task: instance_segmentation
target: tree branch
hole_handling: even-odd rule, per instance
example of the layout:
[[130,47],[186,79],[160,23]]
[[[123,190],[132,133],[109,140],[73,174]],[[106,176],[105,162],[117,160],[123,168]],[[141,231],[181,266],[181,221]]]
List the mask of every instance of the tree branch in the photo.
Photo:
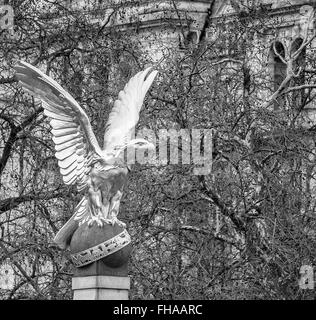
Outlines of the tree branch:
[[3,151],[2,156],[0,159],[0,176],[4,170],[4,169],[11,154],[13,146],[17,139],[18,133],[28,126],[34,120],[35,120],[38,115],[38,114],[42,112],[43,108],[41,107],[32,114],[25,119],[20,125],[16,126],[11,126],[11,129],[9,137],[4,147]]
[[0,85],[3,84],[10,84],[18,81],[16,79],[15,77],[10,77],[8,78],[1,78],[0,81]]
[[34,289],[38,294],[39,296],[43,297],[43,295],[40,290],[36,282],[34,282],[32,278],[28,276],[28,275],[24,269],[22,267],[16,260],[14,257],[6,248],[0,241],[0,246],[3,251],[6,255],[8,257],[10,257],[12,262],[15,266],[20,272],[28,282]]
[[207,187],[205,181],[204,176],[200,176],[199,179],[202,187],[205,194],[201,194],[201,198],[210,202],[211,202],[217,206],[220,210],[222,214],[230,219],[237,228],[240,231],[244,232],[245,230],[245,226],[243,220],[238,217],[234,211],[229,209],[225,203],[222,200],[212,189]]
[[17,197],[13,197],[5,199],[0,201],[0,213],[2,213],[16,208],[22,203],[23,203],[36,200],[47,200],[59,197],[63,197],[65,194],[65,190],[53,190],[55,191],[50,191],[46,193],[33,193]]

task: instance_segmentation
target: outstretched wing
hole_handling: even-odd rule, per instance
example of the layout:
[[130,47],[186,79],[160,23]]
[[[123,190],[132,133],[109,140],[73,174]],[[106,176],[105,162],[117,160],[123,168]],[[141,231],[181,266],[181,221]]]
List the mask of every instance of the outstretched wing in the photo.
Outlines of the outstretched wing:
[[138,73],[133,77],[130,80],[119,94],[117,99],[114,104],[114,106],[110,113],[104,137],[104,150],[111,153],[116,147],[125,145],[131,138],[131,134],[139,119],[139,113],[143,103],[146,94],[158,72],[154,71],[149,74],[151,68],[148,68]]
[[55,155],[58,160],[58,164],[65,184],[77,184],[79,190],[84,189],[89,175],[91,162],[94,157],[100,157],[102,153],[91,127],[88,117],[84,111],[70,94],[63,89],[58,83],[33,66],[20,60],[14,68],[16,71],[16,76],[23,88],[37,98],[41,99],[45,115],[51,118],[50,123],[52,127],[53,140],[55,144]]

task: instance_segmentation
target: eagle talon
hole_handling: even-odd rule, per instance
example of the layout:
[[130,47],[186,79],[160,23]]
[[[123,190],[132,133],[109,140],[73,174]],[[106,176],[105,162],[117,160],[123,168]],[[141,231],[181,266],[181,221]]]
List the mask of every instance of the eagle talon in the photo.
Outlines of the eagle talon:
[[104,217],[97,215],[99,216],[92,216],[88,222],[88,226],[91,227],[95,221],[95,224],[96,222],[97,226],[102,228],[106,222],[108,225],[109,221],[109,220],[104,218]]
[[123,228],[126,228],[126,224],[118,219],[116,218],[118,217],[113,217],[111,220],[112,227],[116,222],[117,225]]

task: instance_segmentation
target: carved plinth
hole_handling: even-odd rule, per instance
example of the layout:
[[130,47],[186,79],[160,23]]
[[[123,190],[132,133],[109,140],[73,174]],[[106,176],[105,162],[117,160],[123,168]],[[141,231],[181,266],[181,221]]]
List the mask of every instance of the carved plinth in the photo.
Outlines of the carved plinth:
[[70,248],[75,268],[72,283],[72,287],[74,291],[74,300],[127,300],[130,286],[130,280],[128,276],[128,261],[131,250],[130,238],[126,230],[115,224],[114,226],[106,224],[101,228],[94,224],[90,227],[85,223],[76,230],[71,240]]

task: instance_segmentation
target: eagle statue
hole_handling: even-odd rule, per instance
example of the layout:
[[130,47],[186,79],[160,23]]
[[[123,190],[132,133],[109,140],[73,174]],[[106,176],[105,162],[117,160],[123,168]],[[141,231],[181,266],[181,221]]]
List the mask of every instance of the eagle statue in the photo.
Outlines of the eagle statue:
[[132,139],[132,134],[139,119],[139,113],[146,94],[158,73],[150,67],[132,77],[118,96],[110,113],[105,129],[103,150],[99,145],[93,131],[87,115],[74,98],[55,81],[35,67],[23,61],[19,61],[14,68],[16,72],[16,76],[23,89],[41,101],[46,116],[50,118],[51,131],[59,167],[64,183],[68,185],[76,185],[79,192],[84,192],[84,196],[76,207],[73,215],[59,231],[53,240],[62,248],[66,248],[69,244],[72,234],[81,224],[86,223],[90,226],[95,223],[101,227],[105,224],[117,224],[125,229],[125,224],[117,219],[123,187],[126,181],[129,166],[124,162],[123,151],[128,147],[147,149],[155,147],[145,139]]

